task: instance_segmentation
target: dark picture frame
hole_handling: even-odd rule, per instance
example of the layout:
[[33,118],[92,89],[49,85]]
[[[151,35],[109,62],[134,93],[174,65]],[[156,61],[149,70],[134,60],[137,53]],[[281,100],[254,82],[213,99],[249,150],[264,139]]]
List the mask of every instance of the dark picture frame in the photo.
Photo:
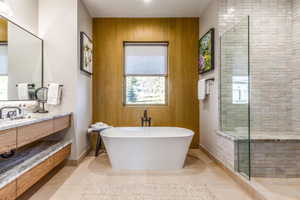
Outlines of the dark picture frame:
[[90,75],[94,74],[93,73],[93,43],[89,36],[83,32],[80,32],[80,70]]
[[215,29],[213,28],[211,28],[207,33],[203,35],[201,39],[199,41],[199,64],[198,68],[199,70],[199,74],[201,74],[214,70],[215,66],[215,60]]

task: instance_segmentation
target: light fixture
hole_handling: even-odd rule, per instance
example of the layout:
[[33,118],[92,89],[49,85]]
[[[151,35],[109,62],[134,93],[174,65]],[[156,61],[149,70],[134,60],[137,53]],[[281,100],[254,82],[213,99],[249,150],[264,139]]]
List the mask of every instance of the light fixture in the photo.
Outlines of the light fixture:
[[143,3],[149,3],[153,1],[151,0],[142,0],[145,2]]
[[11,9],[9,5],[7,3],[6,4],[4,0],[0,0],[0,14],[6,17],[11,17],[13,14]]

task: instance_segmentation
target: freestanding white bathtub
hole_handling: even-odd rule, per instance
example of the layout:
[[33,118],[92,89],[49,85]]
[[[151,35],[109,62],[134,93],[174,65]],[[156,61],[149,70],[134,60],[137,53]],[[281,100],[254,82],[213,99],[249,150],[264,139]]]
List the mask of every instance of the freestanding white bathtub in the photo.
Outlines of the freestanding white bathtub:
[[111,163],[114,169],[144,170],[174,170],[183,168],[184,164],[194,133],[193,131],[184,128],[168,127],[121,127],[119,128],[113,128],[105,130],[101,134],[103,140]]

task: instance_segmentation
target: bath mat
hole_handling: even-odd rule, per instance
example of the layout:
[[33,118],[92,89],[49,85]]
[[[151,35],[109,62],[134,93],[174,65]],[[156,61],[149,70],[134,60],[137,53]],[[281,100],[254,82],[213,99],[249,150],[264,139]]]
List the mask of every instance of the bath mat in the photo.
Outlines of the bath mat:
[[218,200],[207,187],[206,185],[177,184],[116,184],[107,184],[103,183],[103,185],[99,185],[99,189],[95,195],[95,193],[91,194],[86,193],[82,195],[82,200],[143,200]]

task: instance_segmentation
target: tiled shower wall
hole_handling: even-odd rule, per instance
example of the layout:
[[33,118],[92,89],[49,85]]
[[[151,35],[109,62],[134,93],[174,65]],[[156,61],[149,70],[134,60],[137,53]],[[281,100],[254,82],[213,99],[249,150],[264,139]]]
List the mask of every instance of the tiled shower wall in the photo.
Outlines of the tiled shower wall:
[[300,0],[293,0],[293,36],[292,40],[293,42],[292,68],[293,70],[292,77],[293,81],[292,84],[292,88],[293,100],[292,98],[293,104],[293,111],[292,109],[293,115],[293,127],[295,132],[299,132],[300,130],[300,99],[299,101],[300,93]]
[[[235,25],[248,15],[250,16],[250,57],[251,89],[251,131],[255,132],[259,131],[277,134],[281,132],[292,132],[295,130],[300,130],[299,124],[300,120],[299,114],[300,108],[299,102],[300,92],[300,75],[299,62],[300,58],[299,19],[299,0],[219,0],[219,28],[222,34],[227,30]],[[239,121],[234,119],[238,114],[229,116],[233,117],[232,121]]]
[[[233,78],[240,77],[246,77],[247,79],[248,73],[248,17],[243,17],[239,23],[233,28],[228,31],[222,35],[221,44],[221,68],[221,94],[221,123],[223,131],[231,131],[238,130],[239,127],[248,127],[248,104],[233,104],[233,97],[232,92],[233,82]],[[233,121],[232,116],[235,116]]]

